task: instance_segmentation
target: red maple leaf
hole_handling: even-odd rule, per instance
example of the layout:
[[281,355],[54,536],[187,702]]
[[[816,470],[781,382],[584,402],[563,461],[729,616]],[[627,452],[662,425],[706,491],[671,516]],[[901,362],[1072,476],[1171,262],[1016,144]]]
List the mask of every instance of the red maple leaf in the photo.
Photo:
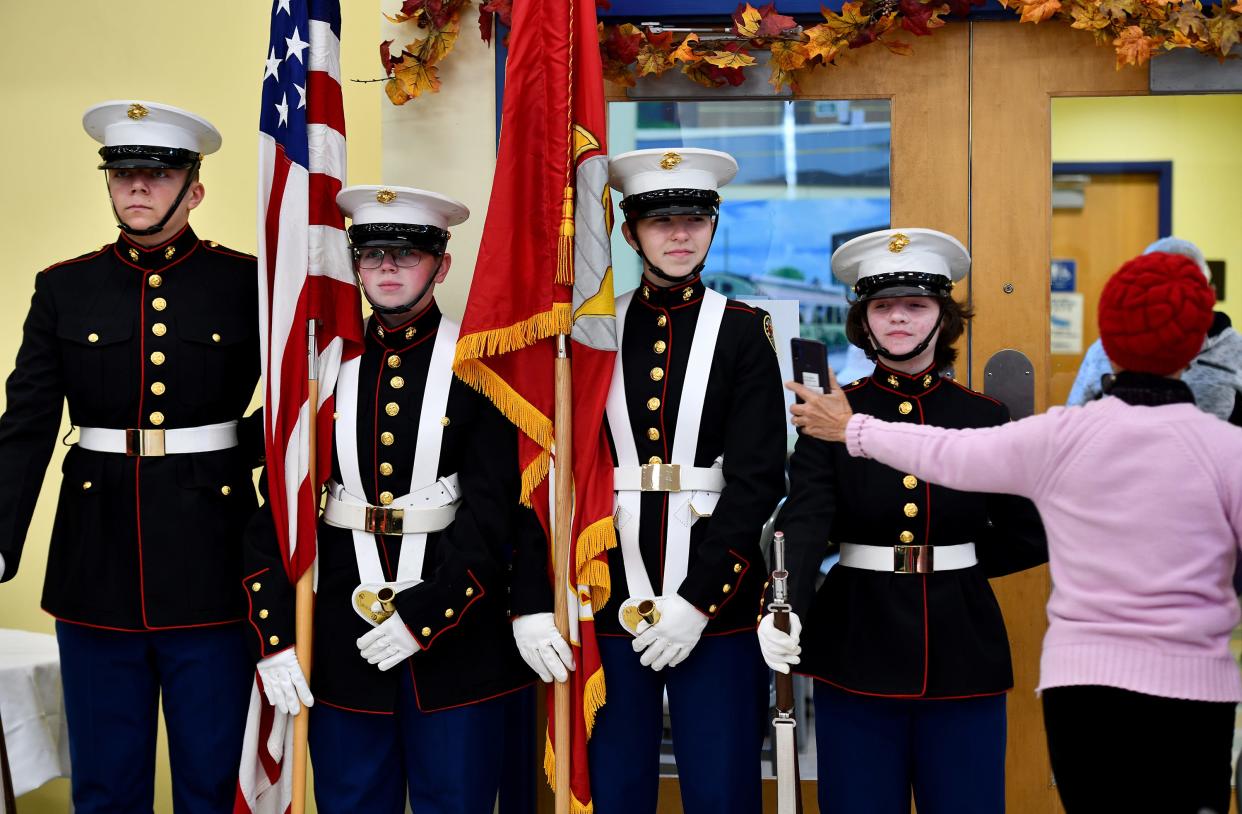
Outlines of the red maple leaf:
[[779,37],[798,26],[797,22],[791,17],[777,13],[773,2],[758,9],[762,18],[758,37]]
[[494,18],[498,17],[500,25],[511,26],[512,8],[512,0],[490,0],[480,5],[480,13],[479,24],[483,40],[490,44],[493,31]]
[[394,40],[390,39],[380,43],[380,51],[381,61],[387,76],[391,76],[393,71],[393,62],[390,47]]
[[631,25],[625,24],[617,26],[610,26],[606,28],[607,34],[601,45],[601,49],[606,56],[624,64],[634,62],[642,43],[643,35],[637,28]]
[[968,16],[972,7],[985,5],[986,0],[947,0],[950,7],[950,15],[956,17],[964,17]]
[[933,29],[943,25],[943,21],[939,20],[936,15],[948,8],[940,4],[939,0],[929,0],[925,2],[918,0],[900,0],[899,9],[902,15],[902,26],[917,36],[926,36],[931,34]]

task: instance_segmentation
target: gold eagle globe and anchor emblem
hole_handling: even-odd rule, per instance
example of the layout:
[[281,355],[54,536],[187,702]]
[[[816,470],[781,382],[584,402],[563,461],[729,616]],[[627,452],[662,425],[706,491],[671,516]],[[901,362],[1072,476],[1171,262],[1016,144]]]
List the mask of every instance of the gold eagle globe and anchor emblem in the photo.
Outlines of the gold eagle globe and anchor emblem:
[[146,107],[139,103],[132,103],[127,110],[127,116],[133,120],[140,120],[149,115],[149,111]]
[[911,242],[908,236],[902,233],[898,233],[893,235],[888,244],[888,250],[893,253],[901,253]]
[[381,204],[388,204],[394,201],[398,197],[395,191],[388,189],[381,189],[376,192],[376,201]]
[[671,151],[665,153],[660,162],[660,167],[665,170],[672,170],[682,163],[683,159],[679,153]]

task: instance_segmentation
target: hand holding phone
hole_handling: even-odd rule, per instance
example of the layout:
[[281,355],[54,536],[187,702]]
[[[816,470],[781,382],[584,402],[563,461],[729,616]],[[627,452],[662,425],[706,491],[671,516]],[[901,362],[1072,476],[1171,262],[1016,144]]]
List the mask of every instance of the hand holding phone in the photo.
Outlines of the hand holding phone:
[[[820,341],[796,337],[791,339],[792,364],[795,381],[804,386],[819,393],[827,393],[830,389],[830,379],[826,345]],[[798,397],[796,402],[803,403],[802,399]]]

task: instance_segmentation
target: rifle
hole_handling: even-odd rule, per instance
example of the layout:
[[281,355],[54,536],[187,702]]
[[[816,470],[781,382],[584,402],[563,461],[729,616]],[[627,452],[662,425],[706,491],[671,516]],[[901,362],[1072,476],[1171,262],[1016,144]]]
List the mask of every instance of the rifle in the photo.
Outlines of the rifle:
[[[802,814],[802,805],[795,733],[793,677],[791,673],[775,672],[776,701],[775,716],[772,721],[776,751],[777,800],[777,814]],[[772,601],[768,606],[775,628],[789,634],[791,606],[788,602],[788,573],[785,567],[784,533],[776,530],[773,537],[774,569],[771,576],[772,588]]]

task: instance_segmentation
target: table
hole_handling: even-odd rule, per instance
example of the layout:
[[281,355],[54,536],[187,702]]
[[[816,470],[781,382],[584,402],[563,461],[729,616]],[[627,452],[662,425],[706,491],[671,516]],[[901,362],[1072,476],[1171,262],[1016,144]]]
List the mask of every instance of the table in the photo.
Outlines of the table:
[[70,768],[67,727],[64,709],[57,643],[53,635],[0,628],[0,708],[15,794],[19,796],[34,789],[55,778],[69,776]]

